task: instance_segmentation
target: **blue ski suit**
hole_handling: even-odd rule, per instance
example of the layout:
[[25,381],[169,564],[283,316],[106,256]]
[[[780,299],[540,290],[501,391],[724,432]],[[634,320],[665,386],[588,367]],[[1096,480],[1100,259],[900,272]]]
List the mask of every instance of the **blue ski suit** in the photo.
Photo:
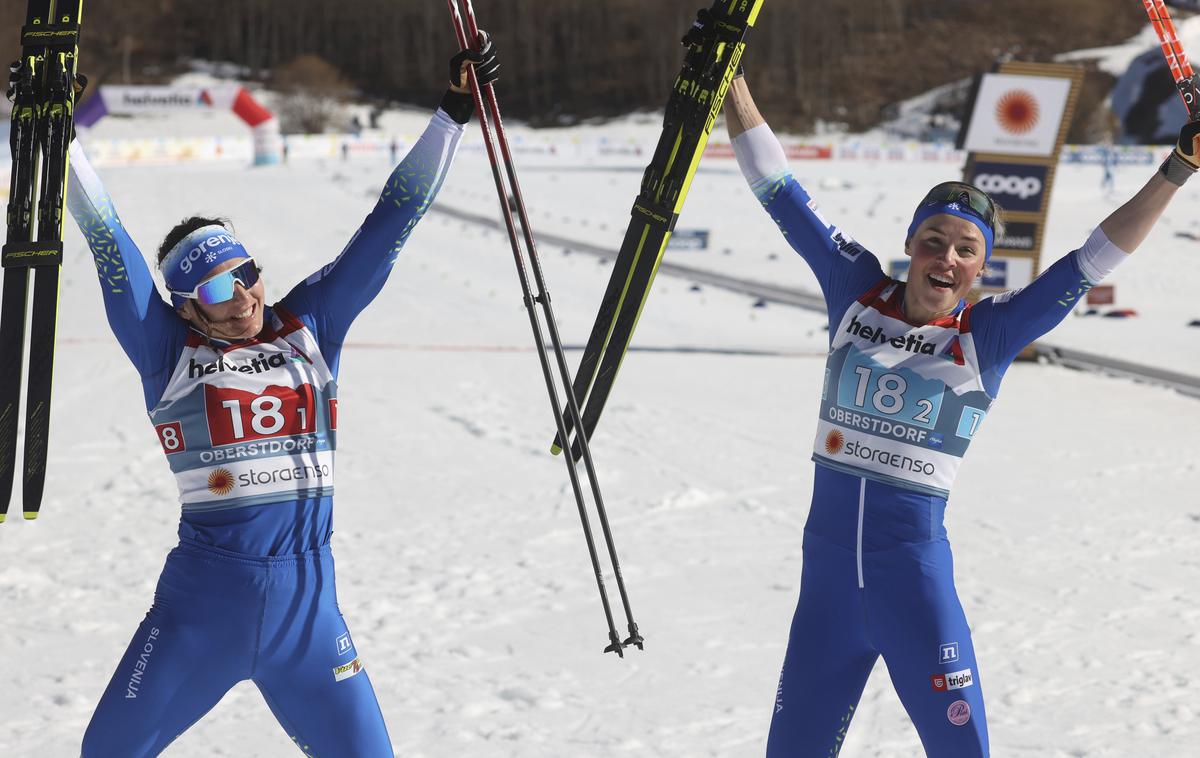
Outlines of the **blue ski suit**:
[[146,406],[180,489],[182,508],[178,545],[167,557],[150,610],[138,628],[97,706],[83,740],[83,758],[138,758],[157,755],[241,680],[253,680],[281,725],[304,755],[338,758],[392,756],[392,748],[375,694],[336,601],[331,540],[339,352],[351,323],[381,290],[405,241],[439,190],[464,128],[439,109],[414,147],[392,173],[378,202],[341,254],[264,311],[264,329],[256,338],[230,344],[199,335],[158,294],[148,266],[118,218],[114,204],[78,145],[73,145],[68,204],[94,255],[110,327],[141,376]]
[[910,323],[902,311],[905,284],[885,276],[875,256],[821,216],[817,206],[788,170],[781,148],[765,124],[737,136],[733,143],[743,170],[761,204],[818,278],[828,308],[830,343],[813,458],[816,464],[812,502],[804,531],[801,588],[775,701],[767,748],[769,758],[827,758],[839,754],[870,672],[880,655],[929,757],[970,758],[989,755],[981,679],[966,618],[954,586],[952,554],[943,521],[951,484],[966,449],[986,415],[1009,365],[1024,347],[1059,323],[1086,292],[1127,255],[1096,230],[1083,247],[1059,259],[1026,287],[967,305],[961,301],[954,313],[925,324]]

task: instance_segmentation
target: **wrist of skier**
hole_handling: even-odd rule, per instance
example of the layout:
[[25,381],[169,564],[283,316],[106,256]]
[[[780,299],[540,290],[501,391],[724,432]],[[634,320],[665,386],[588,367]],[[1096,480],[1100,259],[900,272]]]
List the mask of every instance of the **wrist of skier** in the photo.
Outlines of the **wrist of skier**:
[[474,97],[468,92],[461,92],[449,87],[445,92],[439,105],[440,109],[444,111],[455,121],[460,124],[465,124],[469,122],[474,111]]
[[1182,127],[1176,147],[1160,167],[1159,171],[1167,181],[1177,186],[1181,186],[1200,169],[1200,121],[1190,121]]

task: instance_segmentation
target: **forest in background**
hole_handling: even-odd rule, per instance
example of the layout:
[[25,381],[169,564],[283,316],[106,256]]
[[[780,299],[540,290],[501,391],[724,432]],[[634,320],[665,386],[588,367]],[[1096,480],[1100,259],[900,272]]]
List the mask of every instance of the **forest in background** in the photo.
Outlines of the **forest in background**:
[[[877,124],[887,105],[988,69],[1002,56],[1041,62],[1060,52],[1119,43],[1147,24],[1141,4],[1131,0],[860,0],[767,0],[746,52],[745,67],[757,99],[773,125],[804,132],[819,122],[843,124],[855,131]],[[306,75],[360,99],[434,105],[445,85],[448,58],[457,49],[445,3],[437,0],[85,0],[80,68],[97,84],[166,82],[196,59],[237,64],[253,79],[271,84],[272,76],[303,88]],[[699,8],[697,0],[477,0],[479,23],[496,37],[502,61],[501,94],[506,114],[542,126],[661,108],[683,57],[678,41]],[[0,0],[0,48],[16,58],[26,0]],[[1109,75],[1090,73],[1076,123],[1084,130],[1113,82]]]

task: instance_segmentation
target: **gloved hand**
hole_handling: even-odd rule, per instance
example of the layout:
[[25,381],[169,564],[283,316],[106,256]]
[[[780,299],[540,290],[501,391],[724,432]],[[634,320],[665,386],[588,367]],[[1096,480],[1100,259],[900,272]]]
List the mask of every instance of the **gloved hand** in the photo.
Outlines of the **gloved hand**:
[[486,31],[479,29],[480,52],[465,49],[458,52],[451,58],[449,66],[450,89],[460,94],[469,94],[468,66],[474,65],[477,81],[482,86],[495,82],[498,78],[499,64],[494,43]]
[[1200,120],[1187,122],[1181,129],[1178,140],[1172,153],[1162,165],[1160,171],[1168,181],[1178,186],[1182,186],[1184,182],[1200,169]]
[[1181,128],[1180,135],[1175,148],[1175,153],[1183,160],[1190,164],[1194,171],[1200,168],[1200,121],[1190,121]]
[[491,38],[484,30],[479,29],[480,51],[461,50],[452,57],[449,63],[449,87],[443,97],[440,107],[458,123],[467,124],[474,110],[474,100],[469,88],[468,66],[474,66],[477,80],[481,87],[494,82],[498,79],[499,64],[494,43]]

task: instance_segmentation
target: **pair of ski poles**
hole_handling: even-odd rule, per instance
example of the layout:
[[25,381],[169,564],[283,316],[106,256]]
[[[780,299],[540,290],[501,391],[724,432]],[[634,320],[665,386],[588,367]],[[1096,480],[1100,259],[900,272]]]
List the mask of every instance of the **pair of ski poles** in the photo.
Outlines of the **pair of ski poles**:
[[[503,217],[517,269],[524,299],[560,439],[567,439],[564,417],[549,360],[537,306],[544,316],[565,397],[567,412],[576,429],[583,430],[579,408],[538,256],[535,243],[502,121],[493,84],[480,87],[473,67],[468,67],[469,82],[482,131]],[[608,626],[609,643],[603,652],[615,652],[622,657],[624,648],[631,645],[643,650],[643,639],[634,620],[586,435],[580,432],[576,437],[582,450],[582,458],[627,622],[628,635],[623,641],[617,631],[605,584],[576,463],[571,455],[564,457]],[[479,51],[479,31],[471,0],[462,0],[463,12],[459,11],[458,0],[447,0],[459,47]],[[530,280],[513,218],[514,207],[518,215],[537,293],[531,291]],[[504,173],[500,168],[500,157],[503,161]]]
[[1171,16],[1163,0],[1142,0],[1149,19],[1159,38],[1162,51],[1188,113],[1189,120],[1200,120],[1200,76],[1193,69],[1184,51]]

